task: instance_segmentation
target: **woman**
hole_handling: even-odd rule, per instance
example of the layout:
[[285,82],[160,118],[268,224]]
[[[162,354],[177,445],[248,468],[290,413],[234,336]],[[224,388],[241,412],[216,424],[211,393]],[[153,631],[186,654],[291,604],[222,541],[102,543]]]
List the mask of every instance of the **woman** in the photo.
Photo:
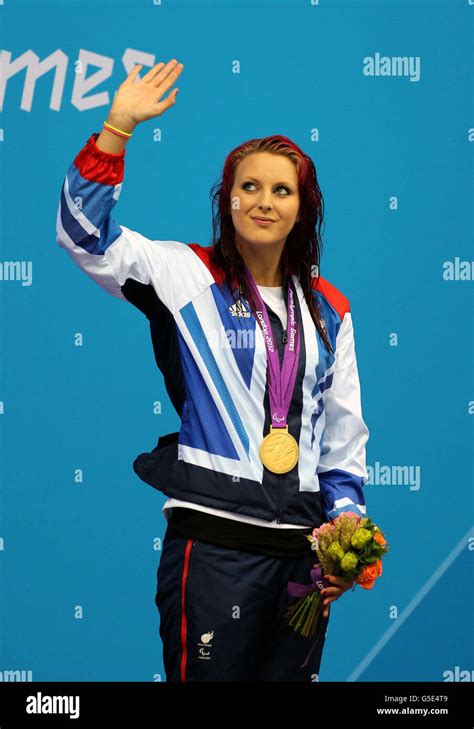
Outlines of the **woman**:
[[156,593],[167,681],[317,681],[331,603],[354,585],[334,576],[325,590],[324,611],[309,660],[305,661],[310,643],[287,625],[283,614],[293,600],[286,590],[288,581],[308,583],[314,559],[305,534],[345,510],[366,513],[362,486],[368,481],[364,451],[369,432],[361,416],[360,390],[349,301],[318,273],[323,202],[312,160],[287,138],[279,135],[250,141],[231,151],[225,163],[222,183],[214,190],[213,246],[150,239],[114,221],[110,214],[119,196],[123,179],[125,147],[137,124],[160,115],[175,103],[178,88],[161,100],[182,72],[183,65],[174,60],[154,65],[140,80],[138,64],[119,88],[102,132],[92,134],[73,162],[64,181],[57,221],[57,241],[84,271],[108,292],[137,306],[149,318],[155,356],[171,400],[182,421],[180,431],[162,436],[153,452],[139,455],[133,466],[142,479],[169,496],[163,508],[167,523]]

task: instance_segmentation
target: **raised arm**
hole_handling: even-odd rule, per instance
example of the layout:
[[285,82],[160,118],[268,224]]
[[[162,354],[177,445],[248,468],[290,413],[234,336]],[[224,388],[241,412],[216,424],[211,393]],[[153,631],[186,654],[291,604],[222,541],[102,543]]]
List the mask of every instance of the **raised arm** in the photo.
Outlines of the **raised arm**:
[[[56,226],[56,241],[68,253],[78,266],[108,292],[119,298],[126,299],[121,289],[129,278],[143,284],[150,284],[152,277],[159,281],[161,270],[166,264],[169,245],[168,241],[152,241],[139,233],[117,223],[111,214],[120,195],[124,173],[125,146],[130,140],[104,128],[100,133],[96,132],[91,135],[70,166],[62,186]],[[175,103],[177,88],[164,101],[159,100],[180,75],[183,65],[174,60],[156,65],[141,79],[137,79],[141,64],[137,64],[119,88],[107,119],[108,124],[122,132],[130,134],[140,122],[160,115]]]

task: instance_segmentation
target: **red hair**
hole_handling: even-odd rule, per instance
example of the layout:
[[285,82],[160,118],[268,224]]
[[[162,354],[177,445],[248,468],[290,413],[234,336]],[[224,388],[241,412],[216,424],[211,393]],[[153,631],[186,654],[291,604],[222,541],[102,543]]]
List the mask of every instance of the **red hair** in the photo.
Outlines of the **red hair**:
[[332,350],[319,309],[316,297],[313,292],[317,285],[320,273],[320,259],[322,250],[321,227],[323,223],[324,209],[323,197],[318,183],[316,169],[311,157],[287,137],[280,135],[273,135],[267,137],[248,140],[232,150],[225,159],[221,181],[215,184],[211,190],[213,235],[211,257],[211,262],[223,270],[225,278],[235,300],[238,298],[235,282],[237,282],[254,312],[256,307],[251,290],[247,285],[243,260],[235,244],[235,231],[231,214],[231,192],[235,178],[236,167],[246,157],[257,152],[266,152],[286,156],[295,165],[297,176],[300,201],[299,218],[288,235],[281,259],[281,271],[283,276],[287,273],[298,276],[307,304],[316,327],[328,351]]

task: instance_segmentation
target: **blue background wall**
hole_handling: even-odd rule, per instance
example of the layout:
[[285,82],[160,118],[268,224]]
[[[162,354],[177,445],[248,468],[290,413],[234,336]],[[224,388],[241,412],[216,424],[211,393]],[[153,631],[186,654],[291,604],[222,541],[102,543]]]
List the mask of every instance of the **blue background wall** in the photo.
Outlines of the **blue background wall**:
[[[472,2],[328,2],[201,2],[6,2],[0,6],[2,58],[36,54],[41,62],[57,53],[66,54],[65,84],[52,108],[53,69],[31,84],[24,68],[7,81],[1,112],[1,268],[7,260],[31,266],[32,280],[0,280],[1,326],[0,677],[9,670],[30,671],[32,680],[165,680],[154,595],[165,521],[160,511],[165,497],[139,480],[131,468],[137,453],[153,449],[159,435],[180,428],[154,362],[146,318],[132,306],[112,298],[79,271],[55,242],[55,222],[60,189],[68,166],[93,131],[100,131],[116,89],[125,77],[124,61],[149,65],[174,58],[184,63],[177,103],[165,115],[139,126],[127,148],[124,188],[114,215],[119,222],[152,238],[209,244],[211,232],[210,187],[219,178],[226,153],[246,139],[281,132],[300,144],[314,159],[326,204],[322,274],[351,299],[364,417],[371,433],[366,456],[372,479],[365,489],[369,514],[386,530],[392,549],[384,564],[384,575],[373,591],[351,591],[333,604],[320,681],[441,681],[472,669],[472,476],[472,428],[474,409],[472,366],[472,272],[448,279],[449,263],[472,261],[473,202]],[[111,71],[78,108],[71,100],[80,50],[110,59]],[[419,77],[364,75],[364,58],[377,55],[419,58]],[[28,87],[32,93],[31,104],[21,98]],[[86,78],[99,70],[90,64]]]

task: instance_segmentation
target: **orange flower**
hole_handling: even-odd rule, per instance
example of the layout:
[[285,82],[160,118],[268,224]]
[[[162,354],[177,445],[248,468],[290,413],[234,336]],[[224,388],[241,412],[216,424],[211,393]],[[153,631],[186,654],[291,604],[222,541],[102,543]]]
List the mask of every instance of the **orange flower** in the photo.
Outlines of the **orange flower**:
[[359,576],[354,580],[364,589],[372,589],[377,578],[379,576],[382,574],[382,560],[378,560],[374,563],[366,566]]
[[374,535],[374,541],[375,541],[382,546],[385,546],[387,542],[386,541],[381,532],[376,532]]

